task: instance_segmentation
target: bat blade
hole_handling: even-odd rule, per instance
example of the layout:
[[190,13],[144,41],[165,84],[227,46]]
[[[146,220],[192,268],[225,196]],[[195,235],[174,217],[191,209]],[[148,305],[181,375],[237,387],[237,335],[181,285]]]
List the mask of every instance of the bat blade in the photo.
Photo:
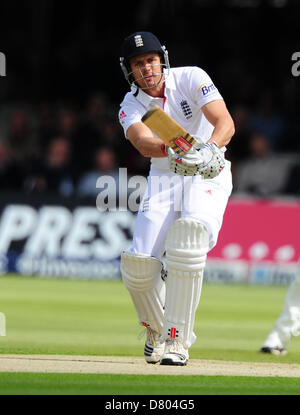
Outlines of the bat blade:
[[169,146],[174,150],[174,152],[180,156],[182,156],[189,151],[196,142],[195,138],[194,138],[178,123],[158,106],[155,106],[146,112],[142,118],[142,122],[146,125],[161,139]]

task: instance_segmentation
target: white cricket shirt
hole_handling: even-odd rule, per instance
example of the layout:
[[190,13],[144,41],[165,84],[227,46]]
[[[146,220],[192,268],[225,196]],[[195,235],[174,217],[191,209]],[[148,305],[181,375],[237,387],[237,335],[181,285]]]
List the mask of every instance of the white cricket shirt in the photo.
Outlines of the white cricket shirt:
[[[166,76],[165,85],[164,98],[152,97],[138,87],[136,92],[132,91],[127,93],[120,105],[119,118],[121,124],[124,130],[125,136],[128,128],[133,124],[139,122],[145,113],[154,105],[158,105],[192,135],[200,136],[205,143],[210,139],[214,127],[206,118],[202,112],[201,107],[210,102],[216,100],[223,99],[221,95],[209,76],[205,71],[198,67],[186,67],[171,68]],[[152,167],[169,170],[167,157],[162,158],[151,158]]]

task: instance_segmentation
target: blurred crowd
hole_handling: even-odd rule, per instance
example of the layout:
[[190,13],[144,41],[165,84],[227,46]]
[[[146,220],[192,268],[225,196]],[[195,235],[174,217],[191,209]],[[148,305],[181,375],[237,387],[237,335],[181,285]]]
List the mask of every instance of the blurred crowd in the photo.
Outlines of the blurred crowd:
[[[128,178],[133,175],[147,176],[149,165],[149,159],[142,157],[125,138],[117,118],[119,103],[110,102],[105,93],[99,92],[89,97],[81,107],[64,104],[45,102],[35,107],[22,103],[0,107],[0,189],[8,191],[20,191],[43,194],[47,192],[65,197],[96,197],[99,191],[96,186],[97,179],[103,175],[110,175],[118,180],[120,167],[126,167],[128,171]],[[281,107],[277,106],[272,91],[268,89],[262,91],[255,106],[236,103],[229,108],[235,123],[236,132],[227,150],[226,156],[232,163],[234,186],[234,194],[262,197],[287,196],[300,197],[300,124],[296,114],[291,110],[293,103],[293,89],[287,83],[285,99],[281,99]]]
[[63,104],[43,103],[37,108],[22,104],[7,106],[0,111],[0,190],[23,191],[30,193],[48,193],[55,194],[65,197],[75,196],[82,197],[95,197],[99,191],[96,187],[97,178],[103,175],[110,175],[118,179],[119,167],[128,167],[128,176],[137,174],[146,175],[148,167],[148,160],[143,158],[124,138],[117,117],[118,107],[111,104],[103,93],[96,93],[87,100],[83,108],[76,108]]
[[[7,55],[7,76],[0,79],[0,191],[19,191],[35,194],[51,193],[65,197],[95,197],[98,193],[96,182],[98,177],[108,174],[118,179],[119,167],[127,167],[129,175],[148,175],[149,159],[142,157],[125,138],[117,118],[120,103],[128,86],[120,71],[119,62],[121,40],[134,30],[151,30],[168,48],[171,66],[198,65],[208,72],[223,96],[235,122],[236,132],[225,155],[232,163],[234,194],[267,197],[281,196],[300,197],[300,124],[298,113],[300,102],[300,79],[291,75],[292,53],[299,50],[298,33],[298,13],[287,7],[274,7],[293,2],[225,1],[233,7],[205,7],[215,2],[204,0],[194,0],[187,3],[173,0],[129,2],[122,13],[116,13],[115,2],[107,3],[104,13],[102,3],[90,1],[70,5],[57,0],[42,2],[19,2],[16,16],[14,2],[4,0],[0,3],[2,51]],[[177,28],[194,27],[193,36],[186,31]],[[255,7],[240,7],[244,2]],[[257,7],[263,3],[268,3],[270,7]],[[284,37],[278,28],[284,26]]]

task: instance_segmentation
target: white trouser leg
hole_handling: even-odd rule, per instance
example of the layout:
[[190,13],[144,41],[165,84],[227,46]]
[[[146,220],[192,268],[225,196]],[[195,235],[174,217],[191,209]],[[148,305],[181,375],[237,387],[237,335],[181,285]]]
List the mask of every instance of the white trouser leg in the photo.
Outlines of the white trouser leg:
[[155,258],[147,255],[138,254],[130,252],[123,252],[121,256],[121,267],[122,279],[132,298],[138,317],[140,324],[151,327],[155,331],[160,334],[162,332],[164,308],[165,296],[165,284],[161,278],[162,262]]
[[201,223],[190,218],[185,217],[177,220],[170,228],[167,235],[166,248],[166,263],[168,274],[166,285],[166,300],[163,332],[161,340],[164,341],[171,338],[180,339],[186,348],[190,347],[197,337],[193,332],[196,309],[199,303],[201,292],[204,268],[206,263],[206,257],[209,247],[209,236],[206,227]]
[[266,341],[265,344],[269,345],[273,347],[272,341],[276,342],[277,337],[282,344],[282,346],[286,348],[292,336],[296,336],[300,334],[300,275],[291,284],[288,289],[285,299],[282,311]]

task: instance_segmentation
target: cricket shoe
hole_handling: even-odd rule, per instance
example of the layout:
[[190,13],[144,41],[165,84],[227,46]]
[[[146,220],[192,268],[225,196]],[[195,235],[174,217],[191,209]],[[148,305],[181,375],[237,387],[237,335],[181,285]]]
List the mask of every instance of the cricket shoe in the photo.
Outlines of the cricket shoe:
[[160,340],[160,335],[155,331],[149,327],[146,327],[146,339],[144,349],[144,356],[147,363],[154,364],[159,362],[164,351],[164,349],[165,343],[161,343]]
[[280,337],[278,332],[274,329],[269,335],[262,346],[260,350],[263,353],[267,353],[275,355],[283,355],[287,354],[287,347]]
[[181,341],[173,339],[167,339],[165,345],[165,349],[160,361],[161,366],[162,365],[168,365],[183,366],[187,365],[188,359],[189,361],[189,356],[188,349],[185,348],[181,342]]
[[262,346],[260,350],[263,353],[267,353],[275,355],[285,355],[287,354],[287,350],[283,348],[277,346],[275,347]]

